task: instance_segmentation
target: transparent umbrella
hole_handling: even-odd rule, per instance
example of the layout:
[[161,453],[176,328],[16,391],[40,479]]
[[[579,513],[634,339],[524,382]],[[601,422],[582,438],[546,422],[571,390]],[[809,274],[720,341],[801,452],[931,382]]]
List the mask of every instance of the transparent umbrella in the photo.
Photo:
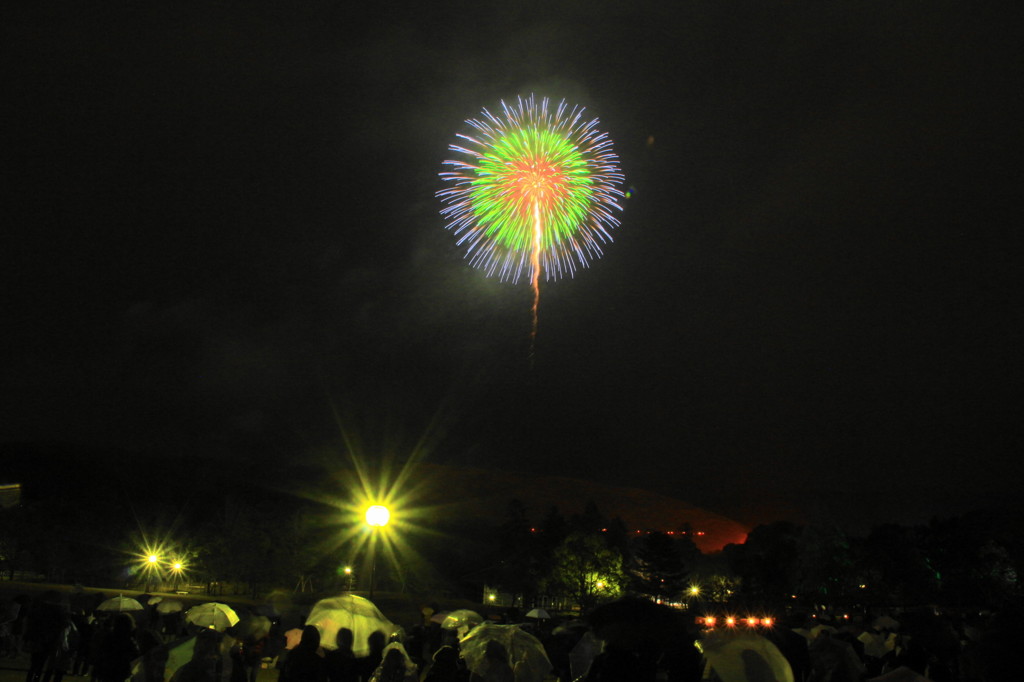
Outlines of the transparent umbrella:
[[516,682],[540,682],[545,679],[552,667],[541,641],[516,625],[505,625],[486,623],[474,627],[459,643],[460,652],[470,671],[482,676],[486,673],[488,650],[495,651],[494,643],[500,644],[506,655],[509,666],[515,673]]
[[364,657],[370,654],[368,639],[373,632],[380,632],[386,640],[397,628],[371,601],[356,595],[347,594],[341,596],[323,599],[315,603],[304,624],[316,626],[321,633],[321,646],[332,650],[337,648],[337,634],[339,629],[346,628],[353,632],[353,652],[356,657]]
[[456,630],[460,637],[465,636],[471,629],[484,622],[484,618],[477,612],[467,609],[456,609],[447,614],[441,624],[442,629]]

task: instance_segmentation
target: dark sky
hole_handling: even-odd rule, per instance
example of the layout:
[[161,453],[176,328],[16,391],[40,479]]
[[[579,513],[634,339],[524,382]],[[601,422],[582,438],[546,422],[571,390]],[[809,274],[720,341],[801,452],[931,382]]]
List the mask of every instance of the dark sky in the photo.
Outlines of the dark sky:
[[[915,521],[1014,495],[1021,479],[1021,317],[1022,67],[1017,32],[1022,12],[953,2],[581,2],[439,2],[356,9],[348,2],[163,3],[61,4],[3,11],[3,160],[1,441],[51,440],[137,450],[155,455],[242,452],[279,461],[340,441],[335,412],[369,452],[402,455],[423,435],[435,461],[547,472],[650,488],[750,522],[781,517]],[[636,188],[605,256],[573,279],[542,285],[535,365],[529,365],[530,288],[500,283],[467,266],[438,213],[441,163],[464,120],[504,99],[532,92],[585,105],[614,140],[628,184]]]

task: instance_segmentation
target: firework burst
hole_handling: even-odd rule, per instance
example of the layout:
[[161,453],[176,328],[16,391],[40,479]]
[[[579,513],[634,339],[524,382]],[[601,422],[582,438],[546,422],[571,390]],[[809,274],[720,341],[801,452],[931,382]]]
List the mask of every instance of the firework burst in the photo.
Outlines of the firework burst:
[[536,335],[536,320],[541,272],[546,280],[569,276],[602,254],[602,246],[612,241],[610,231],[619,224],[612,212],[620,209],[622,175],[609,138],[597,129],[598,119],[586,119],[583,107],[570,107],[564,100],[552,107],[549,99],[530,96],[509,104],[501,102],[501,115],[483,109],[481,118],[466,121],[471,130],[448,148],[460,158],[445,161],[441,178],[450,185],[437,194],[446,205],[441,211],[471,264],[502,280],[515,282],[527,271],[534,293],[532,337]]

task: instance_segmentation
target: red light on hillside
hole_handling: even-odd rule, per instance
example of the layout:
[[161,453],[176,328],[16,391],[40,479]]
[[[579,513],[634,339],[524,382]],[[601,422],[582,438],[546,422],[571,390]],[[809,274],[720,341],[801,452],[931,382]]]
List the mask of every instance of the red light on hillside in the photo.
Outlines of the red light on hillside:
[[729,616],[731,617],[727,617],[725,622],[727,626],[731,627],[736,625],[736,618]]

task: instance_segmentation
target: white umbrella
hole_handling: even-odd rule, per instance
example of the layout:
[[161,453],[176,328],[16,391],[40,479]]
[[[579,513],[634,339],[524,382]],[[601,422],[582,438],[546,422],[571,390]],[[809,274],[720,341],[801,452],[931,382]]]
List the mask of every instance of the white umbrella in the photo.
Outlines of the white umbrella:
[[180,600],[168,599],[158,603],[156,607],[156,611],[161,614],[167,614],[177,612],[184,610],[183,604]]
[[239,618],[232,608],[222,603],[216,602],[209,602],[192,607],[186,612],[185,621],[201,627],[209,628],[222,632],[238,622]]
[[534,608],[525,614],[526,618],[543,619],[550,619],[549,613],[545,610],[541,608]]
[[145,609],[137,600],[119,595],[119,596],[108,599],[102,602],[95,610],[99,611],[110,612],[141,611]]
[[346,628],[353,632],[353,653],[357,658],[369,655],[370,651],[368,639],[373,632],[381,633],[385,641],[397,628],[370,600],[356,595],[347,594],[341,596],[319,600],[313,607],[305,623],[317,627],[321,635],[321,647],[332,650],[337,648],[337,634],[339,629]]

